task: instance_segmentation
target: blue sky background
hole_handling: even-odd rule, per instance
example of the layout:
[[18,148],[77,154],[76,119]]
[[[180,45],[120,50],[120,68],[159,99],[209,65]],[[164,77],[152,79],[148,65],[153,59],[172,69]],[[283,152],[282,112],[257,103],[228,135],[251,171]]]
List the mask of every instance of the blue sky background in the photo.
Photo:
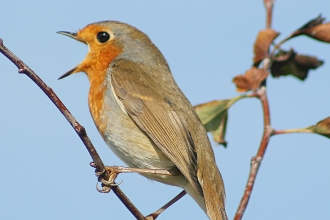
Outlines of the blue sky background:
[[[58,31],[76,31],[90,23],[103,20],[117,20],[131,24],[146,33],[164,54],[179,85],[193,105],[217,99],[226,99],[238,95],[231,80],[235,75],[243,73],[251,66],[253,54],[252,46],[258,31],[265,27],[265,11],[261,0],[247,1],[240,0],[226,1],[129,1],[125,0],[119,1],[23,1],[13,0],[1,4],[0,23],[0,36],[6,45],[34,70],[58,95],[80,123],[84,126],[106,165],[124,165],[108,148],[99,135],[93,123],[87,107],[88,80],[84,74],[77,74],[60,81],[56,79],[80,62],[87,53],[87,46],[68,38],[54,33]],[[103,194],[96,192],[94,171],[89,165],[91,159],[75,132],[59,112],[35,84],[25,76],[17,73],[17,68],[1,54],[0,59],[0,123],[1,127],[0,138],[0,181],[0,219],[134,219],[113,193]],[[325,219],[329,215],[330,193],[330,145],[329,139],[313,134],[292,134],[272,137],[261,167],[244,219]],[[277,129],[307,127],[330,115],[329,89],[330,85],[330,44],[320,43],[305,37],[300,37],[282,45],[286,49],[292,47],[302,54],[316,55],[326,63],[316,71],[311,71],[306,81],[302,82],[290,76],[277,79],[270,78],[267,82],[272,124]],[[246,99],[238,102],[230,109],[226,139],[228,143],[227,149],[214,145],[216,159],[224,179],[227,193],[226,207],[229,219],[233,218],[245,187],[249,170],[250,158],[256,154],[262,134],[263,125],[260,102],[256,99]],[[330,2],[319,0],[310,1],[304,0],[279,1],[275,1],[273,28],[282,33],[277,42],[308,21],[321,13],[330,20]],[[136,174],[121,174],[117,180],[124,180],[120,187],[145,215],[153,212],[182,190],[151,181]],[[208,219],[202,211],[189,196],[185,197],[163,213],[158,219]]]

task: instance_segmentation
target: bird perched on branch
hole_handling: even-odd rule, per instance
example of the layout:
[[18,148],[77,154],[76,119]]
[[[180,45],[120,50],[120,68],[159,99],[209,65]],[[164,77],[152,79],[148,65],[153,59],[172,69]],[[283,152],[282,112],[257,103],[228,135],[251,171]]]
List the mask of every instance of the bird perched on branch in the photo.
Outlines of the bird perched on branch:
[[225,192],[223,180],[216,164],[213,151],[205,130],[194,109],[174,80],[169,67],[162,54],[146,35],[137,29],[127,24],[114,21],[103,21],[90,24],[76,33],[66,32],[58,32],[88,45],[89,51],[85,59],[79,64],[60,78],[79,72],[85,72],[90,82],[90,88],[88,98],[89,108],[97,128],[104,140],[114,153],[130,167],[148,169],[177,170],[176,174],[170,175],[148,174],[141,174],[149,178],[167,184],[183,188],[198,204],[212,220],[223,220],[227,219],[224,202],[225,198]]

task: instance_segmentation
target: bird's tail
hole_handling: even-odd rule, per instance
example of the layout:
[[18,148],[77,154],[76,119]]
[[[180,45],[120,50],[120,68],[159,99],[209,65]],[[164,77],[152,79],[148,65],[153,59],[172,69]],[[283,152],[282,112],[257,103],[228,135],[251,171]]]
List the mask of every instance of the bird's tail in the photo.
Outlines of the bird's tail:
[[[214,194],[210,197],[210,193],[204,193],[204,198],[188,183],[184,188],[187,193],[193,198],[200,207],[206,213],[210,220],[228,220],[225,210],[224,203],[224,199],[223,192],[224,194],[224,189],[222,189],[218,191],[216,191],[218,195]],[[205,184],[204,187],[206,187]]]

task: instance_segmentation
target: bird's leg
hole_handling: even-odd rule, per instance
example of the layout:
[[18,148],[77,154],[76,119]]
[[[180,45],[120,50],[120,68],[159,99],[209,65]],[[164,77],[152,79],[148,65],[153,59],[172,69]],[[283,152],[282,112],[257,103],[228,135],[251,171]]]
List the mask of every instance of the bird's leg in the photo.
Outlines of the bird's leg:
[[[106,193],[110,192],[111,185],[112,186],[117,186],[118,184],[114,182],[119,173],[132,173],[147,174],[164,175],[173,176],[180,175],[180,174],[179,170],[175,167],[169,170],[163,169],[151,169],[145,168],[147,169],[141,168],[136,168],[117,166],[106,166],[104,170],[100,172],[96,172],[96,176],[99,178],[99,182],[103,183],[102,184],[102,189],[97,188],[98,192]],[[102,176],[102,175],[105,171],[105,170],[109,172],[109,176],[110,176],[108,180],[105,180]],[[95,167],[93,163],[89,164],[93,167]]]
[[175,167],[169,170],[161,169],[135,168],[118,166],[106,166],[105,169],[109,172],[110,176],[109,180],[101,179],[102,184],[109,186],[113,186],[115,184],[114,181],[120,172],[121,173],[133,173],[146,174],[165,175],[173,176],[180,175],[180,173],[178,169],[176,168]]
[[122,173],[130,173],[149,174],[155,174],[162,175],[175,176],[180,174],[179,170],[176,168],[175,167],[169,170],[163,169],[158,169],[140,168],[136,168],[117,166],[106,166],[106,170],[108,170],[111,174],[111,172]]
[[185,195],[186,195],[186,191],[184,190],[181,192],[171,200],[159,209],[156,211],[152,213],[147,216],[146,217],[147,220],[152,220],[156,219],[159,215],[169,207],[179,200]]
[[[98,192],[106,193],[110,192],[112,186],[117,186],[118,184],[114,182],[119,173],[132,173],[147,174],[166,175],[173,176],[180,175],[180,174],[179,170],[175,167],[169,170],[159,169],[152,169],[134,168],[118,166],[106,166],[105,169],[101,172],[96,172],[96,174],[99,178],[99,180],[102,184],[102,189],[97,188]],[[146,216],[146,220],[154,220],[164,211],[176,202],[186,195],[186,191],[184,190],[181,192],[176,196],[156,211]],[[109,172],[109,176],[110,176],[108,180],[103,179],[102,176],[106,169]],[[95,167],[93,161],[91,164],[92,167]]]

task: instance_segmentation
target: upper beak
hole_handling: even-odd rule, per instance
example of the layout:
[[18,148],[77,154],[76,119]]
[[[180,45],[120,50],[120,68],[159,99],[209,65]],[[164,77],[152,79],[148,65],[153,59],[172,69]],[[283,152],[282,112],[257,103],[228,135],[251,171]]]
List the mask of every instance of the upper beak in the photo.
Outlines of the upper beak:
[[79,35],[78,37],[77,33],[70,32],[64,31],[60,31],[56,32],[56,33],[64,35],[72,38],[76,40],[86,44],[86,42],[79,38]]
[[[56,33],[64,35],[72,38],[76,40],[86,44],[86,42],[79,38],[79,35],[78,37],[77,33],[70,32],[64,31],[60,31],[56,32]],[[58,78],[58,80],[66,77],[76,72],[77,68],[78,67],[76,67],[72,69],[67,72]]]

